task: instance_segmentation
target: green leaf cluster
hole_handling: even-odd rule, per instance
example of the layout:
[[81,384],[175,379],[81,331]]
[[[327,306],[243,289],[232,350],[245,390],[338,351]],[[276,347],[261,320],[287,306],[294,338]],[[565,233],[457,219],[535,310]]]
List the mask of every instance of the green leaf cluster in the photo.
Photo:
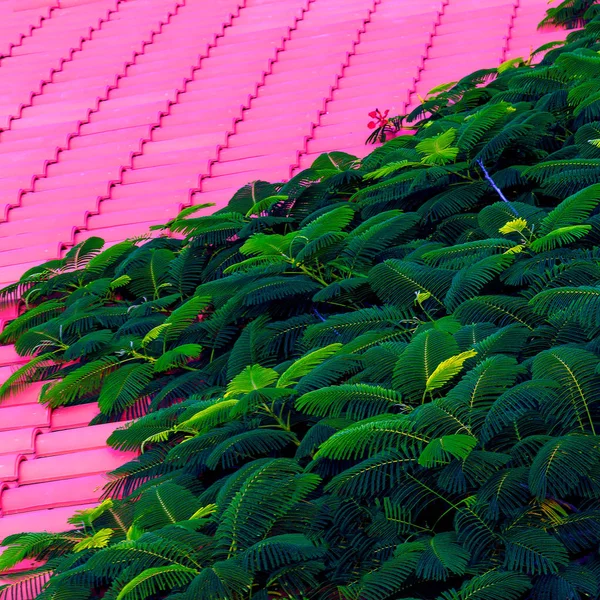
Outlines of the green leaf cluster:
[[4,539],[0,572],[26,558],[48,561],[23,580],[6,584],[10,594],[27,585],[40,599],[123,600],[301,600],[535,600],[600,598],[600,189],[600,130],[599,23],[590,2],[568,0],[549,12],[548,22],[588,23],[536,64],[514,60],[439,89],[405,120],[419,119],[414,136],[399,136],[360,160],[343,152],[327,154],[286,183],[253,182],[238,191],[225,208],[207,216],[204,206],[187,209],[162,228],[178,235],[126,241],[103,250],[103,241],[92,237],[59,260],[34,268],[1,295],[21,298],[24,312],[4,329],[1,340],[31,359],[0,387],[1,399],[33,381],[44,382],[41,401],[52,406],[97,402],[102,412],[93,423],[133,419],[108,439],[114,448],[138,451],[140,456],[112,472],[101,506],[73,515],[74,532],[24,533]]

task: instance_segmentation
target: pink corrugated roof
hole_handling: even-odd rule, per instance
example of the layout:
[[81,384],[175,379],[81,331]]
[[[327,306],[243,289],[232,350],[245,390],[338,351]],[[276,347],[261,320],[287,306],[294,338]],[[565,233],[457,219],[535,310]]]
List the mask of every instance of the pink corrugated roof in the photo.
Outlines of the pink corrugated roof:
[[[340,150],[364,156],[367,113],[377,107],[397,114],[418,104],[431,88],[516,56],[528,56],[531,50],[565,33],[535,31],[548,5],[544,0],[0,0],[0,286],[15,281],[25,270],[48,259],[60,257],[65,249],[91,236],[101,236],[111,243],[146,232],[149,225],[166,221],[187,205],[211,202],[223,207],[235,190],[252,179],[281,180],[306,167],[322,152]],[[37,403],[38,385],[0,405],[0,538],[24,530],[64,530],[73,511],[96,503],[107,472],[129,457],[106,448],[105,439],[116,425],[101,425],[81,430],[98,411],[93,405],[62,408],[52,411]],[[0,381],[4,381],[20,361],[11,347],[0,348]],[[0,314],[2,321],[15,317],[13,306]]]

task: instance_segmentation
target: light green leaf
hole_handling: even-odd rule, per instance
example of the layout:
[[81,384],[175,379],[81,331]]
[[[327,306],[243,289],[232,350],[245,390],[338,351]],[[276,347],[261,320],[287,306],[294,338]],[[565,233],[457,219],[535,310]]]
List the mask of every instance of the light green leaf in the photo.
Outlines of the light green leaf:
[[186,585],[198,574],[198,571],[181,565],[168,565],[146,569],[126,584],[119,593],[116,600],[141,600],[153,596],[159,591],[165,589],[169,589]]
[[591,225],[573,225],[556,229],[544,236],[535,240],[531,244],[531,249],[535,252],[543,252],[572,243],[585,236],[591,229]]
[[446,384],[462,370],[464,362],[468,359],[477,355],[477,351],[473,350],[469,350],[451,357],[441,362],[435,369],[428,378],[426,384],[425,393],[441,388]]
[[416,145],[416,150],[423,155],[422,163],[429,165],[444,165],[455,160],[460,148],[451,146],[457,135],[456,129],[451,128],[444,132],[430,138],[425,139]]
[[252,391],[267,387],[273,383],[280,377],[276,370],[262,367],[259,365],[252,365],[247,367],[232,380],[227,387],[225,398],[233,396],[241,396]]
[[441,437],[430,441],[420,454],[418,462],[421,466],[428,467],[434,467],[443,464],[447,464],[452,458],[465,459],[477,444],[477,439],[473,436],[461,434],[454,434]]
[[170,327],[171,327],[171,323],[162,323],[152,329],[146,334],[141,343],[141,347],[145,347],[152,342],[156,340]]
[[104,528],[91,535],[83,539],[73,547],[73,552],[79,552],[90,549],[105,548],[109,543],[111,538],[114,533],[112,529]]
[[314,369],[326,360],[337,353],[342,347],[342,343],[334,343],[307,354],[293,363],[279,378],[276,387],[281,388],[289,387],[294,385],[304,376],[308,374]]

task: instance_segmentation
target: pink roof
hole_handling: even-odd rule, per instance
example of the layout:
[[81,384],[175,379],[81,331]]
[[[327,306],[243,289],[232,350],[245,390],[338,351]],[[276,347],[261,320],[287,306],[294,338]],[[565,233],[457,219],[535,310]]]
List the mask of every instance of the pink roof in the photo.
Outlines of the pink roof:
[[[146,232],[149,225],[166,221],[187,205],[211,202],[223,207],[237,188],[254,179],[281,180],[306,167],[322,152],[337,150],[365,155],[367,112],[377,108],[397,114],[418,104],[431,88],[517,56],[528,56],[530,50],[566,34],[535,31],[547,8],[547,0],[201,0],[0,0],[0,205],[0,286],[15,281],[25,270],[45,260],[60,257],[66,248],[91,236],[100,236],[111,243]],[[116,425],[101,425],[79,432],[97,412],[97,406],[66,407],[51,411],[37,403],[38,385],[0,405],[0,537],[25,530],[63,531],[72,512],[96,502],[107,471],[132,456],[107,449],[104,440]],[[0,348],[0,382],[6,379],[20,360],[11,347]],[[2,322],[15,316],[14,306],[0,314]]]

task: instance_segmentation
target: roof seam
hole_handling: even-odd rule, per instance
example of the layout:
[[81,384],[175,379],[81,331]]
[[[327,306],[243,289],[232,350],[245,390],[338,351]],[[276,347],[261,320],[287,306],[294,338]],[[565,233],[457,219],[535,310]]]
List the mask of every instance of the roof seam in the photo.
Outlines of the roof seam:
[[506,37],[504,46],[502,50],[502,62],[506,61],[506,55],[510,48],[510,44],[512,37],[512,33],[514,28],[515,22],[518,16],[518,12],[520,7],[520,0],[514,0],[513,10],[513,14],[511,16],[508,28],[508,32]]
[[[131,154],[128,169],[133,169],[133,162],[135,157],[143,155],[143,146],[147,143],[153,141],[153,132],[161,127],[161,122],[163,118],[171,114],[171,107],[179,103],[179,96],[186,93],[188,84],[194,80],[194,73],[202,68],[202,61],[210,58],[210,50],[218,46],[219,40],[224,37],[227,29],[233,26],[233,20],[239,17],[242,9],[246,8],[247,4],[247,0],[241,0],[237,6],[237,12],[234,14],[230,13],[227,21],[222,24],[221,31],[216,34],[213,42],[208,44],[206,53],[200,56],[196,66],[192,70],[191,76],[185,79],[184,83],[181,89],[177,89],[175,93],[175,100],[168,103],[167,110],[159,113],[157,121],[150,128],[149,137],[140,139],[140,150]],[[78,228],[78,231],[87,231],[87,219],[94,214],[100,214],[100,206],[103,201],[112,199],[112,192],[113,188],[119,185],[123,185],[123,174],[124,170],[121,170],[120,179],[110,185],[106,196],[98,198],[96,211],[87,213],[85,219],[85,227]],[[188,194],[188,201],[181,205],[182,208],[191,204],[192,192]],[[75,244],[75,236],[74,234],[70,245]]]
[[[259,90],[266,85],[268,76],[272,74],[274,65],[278,62],[279,55],[286,50],[286,43],[290,41],[293,33],[304,19],[311,6],[317,0],[305,0],[305,5],[302,7],[300,16],[294,18],[294,23],[288,30],[287,36],[283,38],[281,47],[276,49],[275,57],[269,60],[269,65],[267,70],[263,71],[255,88],[254,93],[249,95],[247,105],[242,107],[241,116],[234,120],[232,129],[226,132],[225,144],[217,146],[216,158],[209,161],[209,173],[204,175],[200,175],[197,188],[191,189],[188,196],[188,200],[185,206],[190,206],[193,201],[193,195],[202,191],[202,180],[212,177],[212,165],[220,162],[221,152],[229,147],[229,139],[236,134],[238,123],[244,122],[245,113],[252,108],[252,101],[258,97]],[[307,140],[305,137],[304,143],[306,147]],[[290,165],[290,174],[292,168]]]
[[327,112],[327,106],[333,99],[335,91],[339,88],[340,82],[343,78],[346,70],[349,66],[351,57],[355,55],[357,46],[360,44],[362,35],[366,32],[366,26],[371,20],[372,15],[376,12],[377,7],[383,0],[374,0],[367,16],[363,21],[363,25],[357,32],[357,36],[353,43],[352,48],[346,55],[346,60],[342,65],[339,74],[336,78],[335,83],[330,89],[328,96],[326,96],[323,107],[318,113],[316,121],[312,123],[310,134],[304,138],[304,144],[302,149],[297,153],[296,162],[290,166],[289,176],[293,176],[295,170],[300,168],[302,156],[308,153],[308,144],[314,137],[316,129],[321,125],[322,116]]
[[71,48],[68,53],[69,57],[60,59],[60,65],[58,69],[53,68],[50,70],[49,79],[44,79],[40,81],[39,91],[34,91],[30,92],[29,100],[25,103],[20,104],[17,114],[8,116],[8,126],[4,129],[0,130],[0,132],[11,131],[13,121],[21,119],[24,109],[32,106],[34,98],[43,94],[45,88],[48,84],[53,83],[55,74],[62,72],[65,64],[71,62],[76,53],[82,51],[84,42],[91,40],[92,36],[95,31],[100,30],[105,22],[110,20],[112,15],[118,12],[121,4],[128,0],[116,0],[116,8],[108,10],[106,17],[100,19],[97,27],[89,27],[89,32],[87,37],[82,36],[80,39],[79,47]]
[[[161,32],[164,26],[170,23],[172,17],[177,14],[179,8],[185,5],[185,0],[176,0],[173,10],[168,12],[167,16],[164,20],[160,21],[157,28],[151,30],[150,34],[147,39],[142,41],[142,47],[141,52],[135,52],[131,60],[124,62],[123,74],[118,74],[114,85],[107,85],[104,98],[97,98],[95,108],[91,109],[87,109],[87,117],[83,120],[78,120],[75,131],[67,135],[66,146],[60,146],[55,149],[55,158],[45,160],[44,165],[43,172],[32,176],[30,188],[24,189],[20,189],[17,196],[17,204],[14,205],[10,204],[5,205],[5,212],[4,221],[8,221],[9,214],[10,210],[20,207],[22,196],[27,193],[35,192],[35,181],[48,177],[48,166],[60,162],[60,153],[70,149],[71,144],[71,140],[81,135],[81,127],[89,123],[92,115],[100,110],[101,103],[109,99],[110,91],[119,87],[119,80],[127,76],[128,67],[135,64],[138,56],[143,55],[146,46],[152,44],[156,35]],[[57,247],[57,256],[59,256],[63,248],[73,245],[75,234],[78,228],[74,226],[71,233],[71,240],[68,242],[58,242]],[[107,193],[113,183],[113,181],[107,181]],[[84,222],[87,222],[88,214],[84,214]],[[98,197],[96,209],[98,208],[98,204],[100,197]],[[122,178],[122,171],[119,176]],[[121,2],[128,0],[118,0]]]
[[417,92],[417,87],[421,80],[421,75],[426,68],[426,64],[429,59],[429,52],[433,44],[434,39],[437,34],[437,28],[441,25],[442,19],[445,14],[446,8],[449,4],[451,0],[442,0],[442,4],[441,9],[437,11],[437,18],[434,22],[429,42],[426,47],[422,62],[418,70],[417,75],[414,79],[412,88],[408,90],[407,99],[407,107],[409,107],[411,103],[411,99]]
[[48,17],[41,16],[38,25],[29,25],[29,32],[25,34],[21,33],[19,35],[19,41],[15,43],[10,43],[9,46],[8,54],[4,55],[0,57],[0,66],[1,64],[1,60],[8,57],[12,57],[13,48],[20,47],[25,39],[32,36],[35,30],[41,28],[46,20],[50,19],[53,15],[54,11],[60,10],[60,0],[55,0],[54,6],[49,7],[48,13]]

